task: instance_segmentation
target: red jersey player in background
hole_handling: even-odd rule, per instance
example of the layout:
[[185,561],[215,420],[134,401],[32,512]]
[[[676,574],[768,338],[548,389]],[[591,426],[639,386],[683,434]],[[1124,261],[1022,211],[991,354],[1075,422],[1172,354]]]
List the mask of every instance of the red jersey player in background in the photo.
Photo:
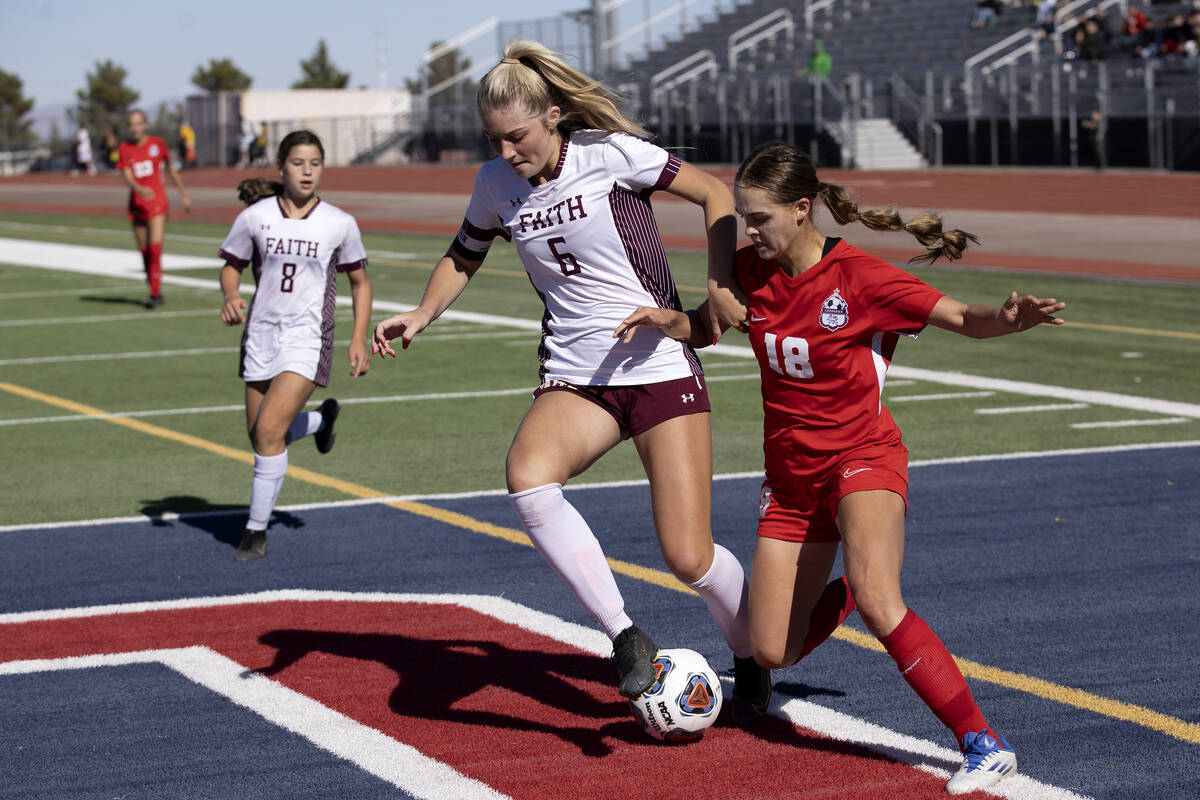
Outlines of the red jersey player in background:
[[161,288],[161,259],[167,213],[169,205],[162,178],[164,166],[179,191],[184,209],[190,213],[191,203],[178,172],[171,161],[166,143],[161,138],[147,135],[147,118],[142,110],[133,110],[127,116],[133,141],[120,143],[117,167],[131,190],[128,211],[146,273],[150,292],[146,307],[153,308],[163,304]]
[[[957,739],[965,759],[945,789],[954,794],[981,789],[1016,771],[1016,755],[983,717],[950,653],[923,620],[904,605],[900,585],[907,501],[907,452],[896,424],[880,400],[885,374],[899,334],[915,334],[928,324],[977,339],[1021,332],[1041,323],[1062,324],[1053,315],[1066,303],[1011,293],[1000,308],[966,304],[950,298],[905,271],[818,231],[811,218],[818,196],[839,224],[859,221],[876,230],[907,230],[931,250],[921,260],[959,257],[971,236],[961,231],[942,232],[940,218],[926,213],[905,224],[893,209],[860,211],[841,187],[820,182],[808,156],[788,144],[773,142],[758,147],[742,164],[735,180],[735,204],[752,244],[736,252],[732,275],[746,300],[743,321],[760,367],[765,418],[765,473],[749,601],[750,636],[757,662],[774,669],[792,666],[823,641],[857,606],[864,622],[896,662],[903,677]],[[698,347],[715,340],[707,307],[689,313],[640,307],[613,334],[629,338],[639,326],[654,327]],[[828,583],[839,541],[843,544],[844,577]],[[717,286],[730,286],[729,276],[715,275]]]

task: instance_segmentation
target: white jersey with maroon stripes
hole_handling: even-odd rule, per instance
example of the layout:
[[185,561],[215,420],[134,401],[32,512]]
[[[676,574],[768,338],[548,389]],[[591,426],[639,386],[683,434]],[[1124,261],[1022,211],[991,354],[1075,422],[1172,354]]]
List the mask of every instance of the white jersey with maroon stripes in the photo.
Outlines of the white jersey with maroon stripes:
[[639,330],[628,345],[611,336],[618,326],[638,305],[681,309],[649,200],[651,192],[669,186],[680,168],[680,160],[659,147],[624,133],[583,130],[565,136],[552,179],[537,188],[498,158],[483,164],[476,178],[471,202],[453,249],[465,258],[481,261],[497,235],[513,241],[533,285],[546,306],[540,352],[542,381],[559,380],[582,385],[631,385],[653,383],[702,374],[693,350],[650,329]]
[[223,260],[240,270],[251,264],[256,284],[242,339],[242,363],[238,374],[247,381],[269,380],[284,371],[296,372],[324,387],[328,382],[332,357],[337,272],[347,272],[365,267],[367,260],[357,223],[351,215],[321,200],[301,219],[290,219],[283,211],[278,197],[267,197],[241,211],[220,249]]

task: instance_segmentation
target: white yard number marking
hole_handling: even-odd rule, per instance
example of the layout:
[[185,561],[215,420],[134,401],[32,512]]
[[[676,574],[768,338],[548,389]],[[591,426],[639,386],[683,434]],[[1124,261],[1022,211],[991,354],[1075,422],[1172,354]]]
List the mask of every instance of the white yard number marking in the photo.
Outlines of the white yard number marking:
[[780,366],[779,353],[776,334],[766,333],[763,337],[769,365],[778,374],[784,374],[803,379],[813,378],[814,373],[809,358],[809,348],[807,340],[801,337],[785,337],[782,341],[781,346],[783,358],[783,367]]

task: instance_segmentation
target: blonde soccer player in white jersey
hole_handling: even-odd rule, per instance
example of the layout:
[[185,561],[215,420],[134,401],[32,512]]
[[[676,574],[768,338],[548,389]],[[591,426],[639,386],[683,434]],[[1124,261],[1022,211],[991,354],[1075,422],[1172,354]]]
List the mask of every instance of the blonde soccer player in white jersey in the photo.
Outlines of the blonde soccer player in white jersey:
[[[279,145],[277,163],[282,180],[246,179],[238,185],[239,196],[248,207],[239,214],[219,253],[226,263],[219,276],[225,300],[220,315],[226,325],[244,324],[239,375],[245,382],[247,429],[255,454],[249,518],[234,560],[251,561],[267,554],[266,528],[287,469],[287,444],[312,434],[319,452],[327,454],[335,442],[333,427],[341,406],[330,397],[316,411],[302,412],[316,386],[327,387],[332,366],[336,277],[341,271],[349,277],[355,322],[348,353],[352,377],[368,372],[371,354],[367,343],[373,292],[365,270],[367,259],[355,218],[317,197],[323,169],[324,150],[319,138],[309,130],[291,131]],[[249,307],[239,293],[240,273],[251,264],[257,288]]]
[[657,334],[628,343],[613,340],[611,333],[635,303],[678,309],[680,304],[648,198],[660,189],[695,203],[703,210],[710,260],[730,261],[737,237],[732,196],[725,184],[647,141],[647,132],[618,112],[613,94],[538,43],[509,42],[502,61],[481,80],[477,104],[484,132],[497,157],[480,168],[461,232],[435,268],[419,307],[384,320],[375,328],[374,352],[395,356],[390,342],[398,337],[405,347],[456,300],[480,265],[496,236],[513,241],[534,286],[546,305],[539,355],[541,385],[511,444],[506,463],[507,483],[513,507],[536,548],[613,641],[621,694],[636,698],[655,681],[653,640],[632,623],[598,540],[564,495],[561,487],[625,438],[632,438],[649,479],[656,531],[665,563],[680,580],[700,593],[735,657],[734,719],[747,724],[764,714],[770,695],[769,673],[754,664],[746,628],[746,584],[742,566],[729,551],[713,542],[710,523],[712,461],[709,404],[700,363],[690,347]]

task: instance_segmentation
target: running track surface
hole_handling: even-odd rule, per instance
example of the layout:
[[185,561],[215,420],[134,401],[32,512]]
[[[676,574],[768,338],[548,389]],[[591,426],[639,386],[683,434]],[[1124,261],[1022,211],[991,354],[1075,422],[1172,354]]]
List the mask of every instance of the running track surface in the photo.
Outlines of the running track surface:
[[[595,629],[532,549],[380,505],[277,512],[269,558],[247,565],[230,560],[243,518],[225,514],[0,533],[0,769],[9,797],[413,797],[251,711],[260,673],[286,692],[405,743],[510,797],[619,794],[624,797],[940,797],[942,780],[879,754],[776,719],[754,735],[719,725],[701,744],[666,748],[645,740],[608,684],[611,668],[599,653],[435,602],[376,603],[273,601],[207,608],[15,622],[13,612],[234,595],[281,589],[420,594],[468,593],[509,602]],[[1193,662],[1200,645],[1198,578],[1200,499],[1194,467],[1200,448],[1188,447],[919,467],[913,470],[905,573],[906,599],[961,657],[1156,711],[1195,727],[1200,700]],[[1094,798],[1169,800],[1200,797],[1200,746],[1147,727],[973,679],[971,686],[991,723],[1017,747],[1023,775]],[[950,738],[908,689],[886,655],[833,639],[798,666],[775,674],[780,698],[794,697],[944,746]],[[645,486],[571,490],[570,495],[613,557],[660,570]],[[723,670],[729,657],[697,598],[621,576],[630,613],[665,646],[693,646]],[[759,484],[755,479],[715,482],[714,525],[718,538],[749,564]],[[5,661],[150,650],[168,648],[166,659],[81,670],[4,674]],[[506,497],[486,496],[429,503],[501,526],[516,525]],[[201,687],[228,665],[226,684],[250,697],[239,705]],[[203,498],[152,498],[143,512],[205,507]],[[201,644],[217,665],[167,668]],[[437,785],[417,782],[432,797]]]
[[[1200,281],[1200,264],[1196,259],[1196,221],[1200,216],[1200,175],[1129,171],[947,169],[897,172],[821,170],[823,180],[844,184],[863,207],[894,204],[908,217],[922,210],[945,211],[948,224],[979,234],[983,243],[960,263],[965,266],[1174,281]],[[450,235],[456,234],[477,167],[446,166],[328,168],[322,195],[355,215],[364,229]],[[116,175],[72,178],[60,173],[0,178],[0,209],[104,215],[123,214],[127,190]],[[195,206],[191,217],[228,224],[240,209],[232,190],[242,178],[268,170],[202,169],[183,173]],[[662,193],[656,195],[656,215],[665,242],[672,247],[703,248],[698,212]],[[919,251],[903,234],[876,233],[856,225],[844,232],[857,244],[885,258],[903,261]],[[734,170],[728,166],[704,167],[731,183]]]

